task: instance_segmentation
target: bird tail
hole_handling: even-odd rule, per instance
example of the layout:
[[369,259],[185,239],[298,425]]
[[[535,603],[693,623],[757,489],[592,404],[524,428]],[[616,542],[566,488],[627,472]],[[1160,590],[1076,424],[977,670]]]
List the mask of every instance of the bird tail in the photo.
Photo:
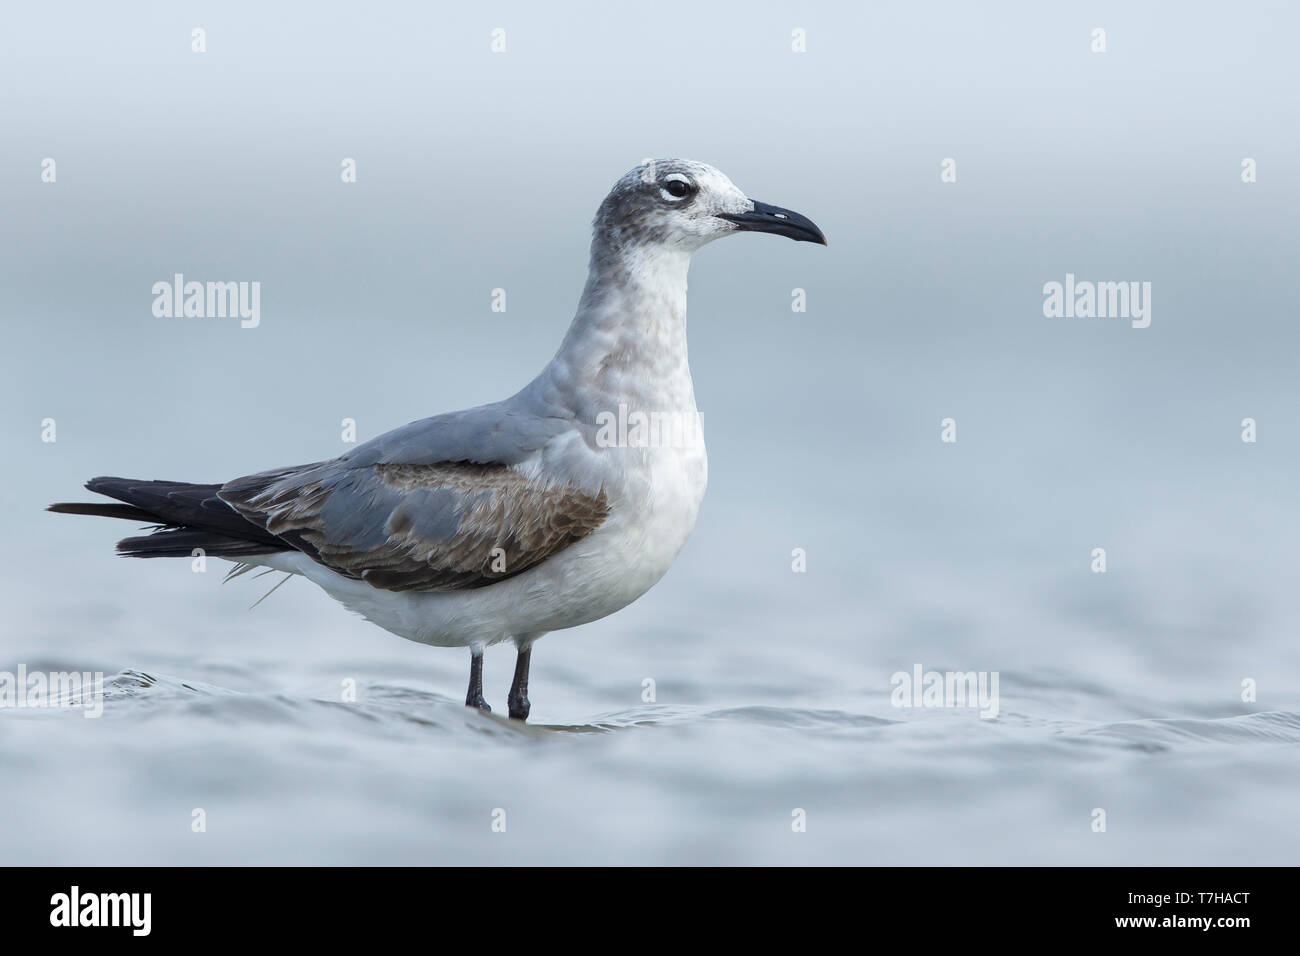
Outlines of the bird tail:
[[118,503],[67,502],[50,505],[47,510],[56,513],[111,517],[143,522],[154,527],[150,534],[125,538],[117,543],[117,551],[124,556],[147,558],[162,557],[191,557],[197,548],[212,556],[238,558],[290,550],[285,542],[242,516],[217,495],[222,485],[99,477],[85,483],[88,490],[115,499]]

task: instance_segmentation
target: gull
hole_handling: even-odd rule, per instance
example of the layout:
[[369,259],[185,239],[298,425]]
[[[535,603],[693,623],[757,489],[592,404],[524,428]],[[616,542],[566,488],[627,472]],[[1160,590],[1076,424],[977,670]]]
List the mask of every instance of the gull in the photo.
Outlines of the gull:
[[118,541],[118,553],[137,558],[216,556],[236,563],[227,578],[259,567],[307,578],[352,611],[396,635],[426,645],[469,648],[472,659],[466,705],[490,712],[483,694],[482,660],[485,647],[511,641],[518,653],[507,701],[509,717],[526,721],[531,647],[545,634],[595,621],[620,610],[648,591],[667,572],[695,525],[707,482],[707,461],[687,356],[686,311],[688,269],[693,252],[715,239],[738,232],[761,232],[825,245],[825,236],[811,220],[793,211],[751,200],[718,169],[694,160],[647,160],[620,178],[600,205],[594,220],[588,277],[574,318],[554,358],[521,391],[503,401],[411,422],[326,461],[265,471],[216,484],[97,477],[84,486],[116,503],[58,503],[53,512],[115,517],[149,523],[151,533]]

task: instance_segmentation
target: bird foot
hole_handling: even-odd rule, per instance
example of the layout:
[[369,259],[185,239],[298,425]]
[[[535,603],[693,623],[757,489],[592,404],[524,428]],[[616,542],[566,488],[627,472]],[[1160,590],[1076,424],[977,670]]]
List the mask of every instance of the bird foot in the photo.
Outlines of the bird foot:
[[483,696],[481,694],[476,696],[467,697],[466,706],[480,710],[486,713],[490,713],[492,709]]
[[527,697],[516,697],[512,696],[508,698],[508,713],[510,718],[522,721],[526,721],[530,712],[530,702]]

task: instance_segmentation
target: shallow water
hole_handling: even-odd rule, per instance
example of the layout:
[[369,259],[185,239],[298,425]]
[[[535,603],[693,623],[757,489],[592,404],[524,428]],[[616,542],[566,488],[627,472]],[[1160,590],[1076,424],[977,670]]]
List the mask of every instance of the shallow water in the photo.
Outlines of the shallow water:
[[[1286,863],[1298,852],[1293,797],[1300,785],[1300,710],[1252,708],[1182,694],[1116,687],[1060,672],[1000,672],[1000,715],[982,720],[973,709],[894,708],[886,670],[832,671],[822,690],[805,684],[807,674],[696,659],[717,650],[706,634],[680,634],[645,653],[632,626],[604,636],[636,662],[622,667],[581,631],[543,639],[535,652],[533,721],[526,725],[469,710],[454,696],[464,655],[377,638],[372,657],[358,658],[334,639],[288,638],[287,644],[316,651],[293,660],[268,650],[290,609],[286,601],[265,621],[228,609],[249,661],[199,656],[157,646],[130,655],[151,665],[109,674],[98,720],[74,710],[22,709],[0,714],[0,748],[9,771],[0,780],[0,837],[9,863],[652,863]],[[488,650],[489,698],[502,706],[510,651]],[[61,670],[109,659],[100,653],[30,660],[27,667]],[[658,703],[642,703],[639,664],[653,659]],[[370,626],[343,617],[333,623],[366,646]],[[295,580],[295,602],[329,604]],[[356,680],[356,702],[342,701],[342,681]],[[1097,807],[1106,809],[1106,832],[1091,830]],[[215,644],[222,625],[210,617],[202,628]],[[416,679],[420,661],[436,670],[436,680]],[[204,811],[205,832],[191,831],[194,810]],[[806,832],[791,829],[797,810],[805,811]],[[749,662],[764,660],[763,640],[757,638]]]

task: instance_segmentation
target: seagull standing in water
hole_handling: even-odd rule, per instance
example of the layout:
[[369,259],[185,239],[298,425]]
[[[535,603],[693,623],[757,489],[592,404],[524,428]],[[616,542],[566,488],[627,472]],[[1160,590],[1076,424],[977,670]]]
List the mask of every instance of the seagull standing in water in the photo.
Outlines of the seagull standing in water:
[[519,652],[508,701],[508,716],[525,721],[529,713],[528,678],[532,646],[544,634],[603,618],[635,601],[663,577],[693,529],[708,479],[705,449],[697,428],[669,428],[676,440],[666,440],[645,422],[696,422],[698,414],[687,358],[686,314],[687,274],[692,252],[714,240],[736,232],[755,231],[826,244],[816,224],[795,212],[748,199],[721,171],[696,161],[651,160],[621,177],[599,207],[593,226],[589,274],[575,317],[556,355],[525,388],[504,401],[420,420],[388,432],[328,461],[271,470],[213,485],[98,477],[85,487],[118,503],[60,503],[49,511],[125,518],[159,526],[150,534],[122,539],[116,550],[131,557],[191,557],[193,549],[236,562],[232,576],[258,566],[304,576],[353,611],[400,637],[429,645],[469,647],[472,658],[466,705],[490,711],[482,691],[482,655],[487,646],[510,640]]

